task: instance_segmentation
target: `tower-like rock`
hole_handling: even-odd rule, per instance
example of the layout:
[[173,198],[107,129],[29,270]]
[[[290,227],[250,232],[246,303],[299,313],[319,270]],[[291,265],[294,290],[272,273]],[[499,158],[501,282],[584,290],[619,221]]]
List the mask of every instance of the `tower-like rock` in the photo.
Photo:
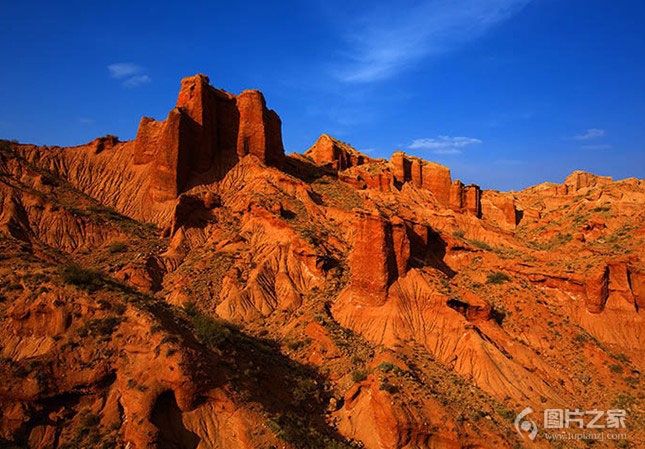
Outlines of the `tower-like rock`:
[[183,79],[175,108],[170,111],[166,120],[160,122],[146,117],[141,120],[134,146],[134,165],[151,164],[150,194],[153,200],[160,201],[174,199],[181,193],[194,185],[219,179],[243,157],[251,153],[268,165],[280,166],[284,155],[280,119],[274,111],[267,109],[265,100],[261,92],[255,90],[245,91],[237,96],[211,86],[207,76],[200,74]]

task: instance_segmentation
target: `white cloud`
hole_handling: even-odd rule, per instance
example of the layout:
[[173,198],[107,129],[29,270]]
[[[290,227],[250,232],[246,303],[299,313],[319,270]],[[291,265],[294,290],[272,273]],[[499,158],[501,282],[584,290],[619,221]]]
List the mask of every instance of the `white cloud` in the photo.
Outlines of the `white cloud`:
[[343,82],[367,83],[389,78],[426,57],[447,52],[464,43],[478,38],[494,26],[510,18],[532,0],[425,0],[408,5],[397,2],[390,2],[370,6],[369,13],[361,15],[346,27],[351,30],[345,37],[348,48],[335,74]]
[[461,153],[463,148],[470,145],[480,144],[483,142],[479,139],[459,136],[458,137],[454,137],[442,135],[435,138],[424,138],[416,139],[407,147],[410,149],[416,149],[429,150],[436,154],[456,154]]
[[144,74],[140,74],[142,75],[136,75],[129,78],[124,81],[123,80],[123,85],[127,87],[136,87],[143,84],[150,83],[151,79],[148,75]]
[[120,80],[123,86],[128,87],[136,87],[151,81],[151,78],[145,72],[145,68],[133,63],[114,63],[107,66],[109,72],[111,77]]
[[572,137],[573,140],[583,141],[596,139],[602,137],[606,135],[606,131],[604,129],[594,128],[588,128],[585,133],[578,135]]
[[120,79],[141,73],[144,69],[140,66],[132,63],[114,63],[107,66],[110,73],[113,78]]

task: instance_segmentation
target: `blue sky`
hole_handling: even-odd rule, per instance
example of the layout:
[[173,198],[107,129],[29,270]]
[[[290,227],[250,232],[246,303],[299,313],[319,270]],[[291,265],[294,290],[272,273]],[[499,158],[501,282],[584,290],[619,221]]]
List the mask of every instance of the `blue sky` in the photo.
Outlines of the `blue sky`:
[[5,2],[0,15],[0,137],[40,144],[74,145],[111,132],[124,140],[134,138],[141,115],[162,119],[174,105],[181,77],[199,73],[208,73],[212,84],[234,93],[250,88],[262,89],[269,105],[282,117],[286,151],[304,152],[321,133],[328,133],[376,157],[387,157],[398,149],[450,166],[454,177],[489,189],[516,190],[544,181],[560,182],[575,168],[620,178],[645,176],[645,2],[638,0],[528,0],[304,1],[258,2],[250,0],[237,5],[232,2],[127,2],[115,1]]

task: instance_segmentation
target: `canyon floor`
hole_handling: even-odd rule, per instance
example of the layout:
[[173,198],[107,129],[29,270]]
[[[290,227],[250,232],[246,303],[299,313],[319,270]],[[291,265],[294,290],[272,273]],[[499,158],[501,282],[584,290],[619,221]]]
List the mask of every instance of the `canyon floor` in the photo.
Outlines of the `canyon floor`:
[[[109,135],[77,147],[47,147],[0,141],[0,400],[0,448],[331,448],[402,449],[425,448],[640,448],[645,446],[645,393],[641,373],[645,363],[645,261],[645,180],[618,180],[575,171],[560,184],[545,183],[517,192],[490,191],[452,179],[449,168],[396,151],[389,160],[372,158],[325,133],[303,154],[284,154],[280,119],[257,90],[234,95],[212,87],[204,74],[183,79],[177,103],[163,122],[143,117],[135,140],[123,142]],[[627,435],[619,440],[549,440],[541,416],[546,409],[625,410],[624,427],[601,429]],[[540,431],[534,439],[514,421],[527,406]],[[580,434],[590,430],[575,425],[565,430]]]

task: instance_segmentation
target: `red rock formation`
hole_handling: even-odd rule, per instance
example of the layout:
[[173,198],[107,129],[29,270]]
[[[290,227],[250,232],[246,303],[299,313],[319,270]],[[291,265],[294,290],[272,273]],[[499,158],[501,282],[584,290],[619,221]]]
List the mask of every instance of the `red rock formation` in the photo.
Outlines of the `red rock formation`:
[[134,164],[139,165],[152,164],[151,192],[153,200],[162,201],[174,198],[193,184],[203,182],[203,173],[210,173],[211,180],[220,178],[245,155],[253,154],[268,165],[280,165],[284,156],[281,134],[281,122],[276,113],[267,109],[263,95],[258,91],[251,90],[242,92],[238,97],[210,86],[208,78],[203,74],[183,79],[175,110],[171,110],[166,120],[161,123],[146,117],[142,118],[135,142]]
[[[350,153],[321,152],[321,163],[347,167],[336,175],[301,155],[288,157],[280,164],[279,124],[256,91],[234,96],[210,87],[204,76],[184,79],[177,105],[165,122],[143,119],[137,141],[122,142],[109,135],[75,148],[51,148],[0,141],[0,379],[0,447],[90,447],[96,443],[135,449],[160,447],[289,448],[303,445],[376,449],[515,447],[522,443],[507,418],[530,404],[538,417],[544,408],[610,409],[618,398],[630,397],[632,410],[643,409],[643,399],[634,393],[644,361],[645,241],[645,182],[634,179],[608,183],[583,175],[568,184],[539,186],[518,192],[482,192],[480,221],[479,188],[449,180],[447,169],[398,152],[388,161],[356,161]],[[637,415],[629,433],[635,445],[645,440]],[[516,210],[522,210],[522,227],[515,228]]]
[[372,159],[356,150],[351,146],[332,137],[326,134],[322,134],[313,146],[308,149],[304,154],[318,164],[324,164],[336,170],[341,171],[353,167],[359,166],[365,163],[373,161]]
[[446,167],[436,163],[423,161],[422,168],[422,187],[431,191],[440,204],[444,206],[448,206],[450,200],[451,180],[450,170]]
[[481,215],[481,191],[478,185],[471,184],[464,188],[464,207],[467,212],[479,218]]
[[392,167],[392,171],[395,178],[399,183],[403,183],[411,179],[411,162],[408,156],[404,152],[398,151],[393,153],[390,159],[390,163]]
[[402,184],[409,181],[418,188],[422,188],[430,191],[441,206],[451,208],[457,211],[463,210],[478,217],[481,215],[480,196],[479,186],[474,185],[464,187],[460,181],[452,182],[449,168],[436,163],[429,162],[414,156],[409,156],[402,152],[395,152],[390,159],[391,170],[397,183]]
[[638,269],[629,267],[628,270],[628,280],[632,290],[634,296],[635,302],[639,310],[645,308],[645,272],[639,271]]
[[358,189],[371,189],[383,192],[390,192],[394,186],[394,178],[392,173],[388,166],[382,163],[377,162],[373,162],[368,164],[351,167],[344,171],[338,175],[339,179],[353,186]]
[[600,176],[582,171],[576,170],[569,175],[565,180],[564,185],[567,186],[569,193],[573,193],[581,189],[610,184],[612,181],[612,177]]
[[464,206],[464,202],[463,193],[464,187],[463,183],[459,180],[455,180],[452,184],[450,190],[450,199],[449,204],[450,208],[456,211],[461,210]]
[[602,265],[591,270],[587,273],[585,286],[586,302],[587,310],[591,313],[600,313],[603,311],[609,295],[609,269],[606,265]]
[[[360,213],[356,228],[356,235],[354,245],[349,258],[349,262],[351,273],[351,284],[353,289],[361,295],[360,301],[369,304],[378,304],[383,302],[387,294],[387,289],[396,278],[398,274],[398,266],[404,262],[397,263],[392,233],[392,224],[378,216]],[[403,254],[404,250],[400,249],[399,253]]]
[[478,185],[472,184],[465,187],[460,180],[455,180],[450,186],[447,196],[448,200],[447,203],[452,210],[459,211],[463,211],[468,213],[477,217],[481,217],[481,191]]
[[279,116],[273,111],[267,109],[264,97],[260,91],[254,90],[248,90],[241,93],[236,100],[240,123],[237,145],[237,150],[239,155],[253,154],[268,164],[277,166],[281,164],[284,156],[284,151],[281,134],[281,122]]
[[518,212],[515,205],[515,201],[512,194],[508,193],[485,190],[482,193],[481,205],[483,218],[493,221],[503,228],[514,228],[519,222]]

